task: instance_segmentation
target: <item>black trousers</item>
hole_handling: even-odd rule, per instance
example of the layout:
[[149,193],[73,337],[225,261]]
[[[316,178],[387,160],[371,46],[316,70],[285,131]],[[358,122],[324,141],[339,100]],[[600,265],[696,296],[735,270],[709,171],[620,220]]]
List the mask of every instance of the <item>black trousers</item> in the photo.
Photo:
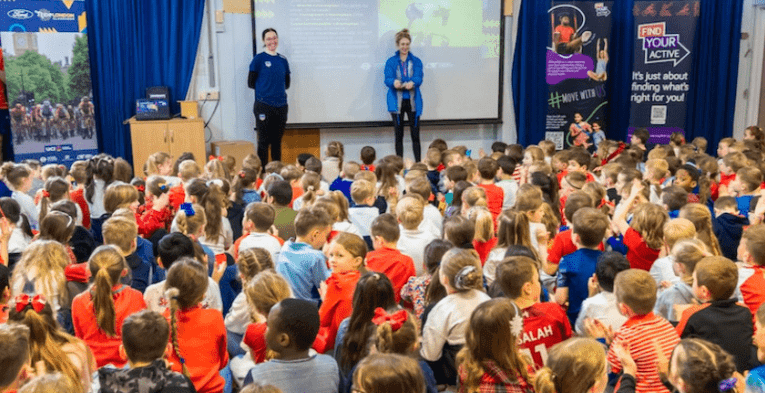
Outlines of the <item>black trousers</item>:
[[404,118],[406,114],[409,123],[415,161],[419,162],[421,158],[421,149],[419,133],[419,117],[416,116],[411,105],[411,100],[407,99],[402,101],[401,107],[399,113],[391,113],[394,124],[395,142],[396,155],[403,157]]
[[[257,139],[257,153],[264,168],[267,162],[281,160],[281,143],[287,119],[288,110],[288,106],[280,107],[275,107],[256,101],[253,110],[256,119]],[[271,160],[269,161],[268,155],[269,145],[271,149]]]

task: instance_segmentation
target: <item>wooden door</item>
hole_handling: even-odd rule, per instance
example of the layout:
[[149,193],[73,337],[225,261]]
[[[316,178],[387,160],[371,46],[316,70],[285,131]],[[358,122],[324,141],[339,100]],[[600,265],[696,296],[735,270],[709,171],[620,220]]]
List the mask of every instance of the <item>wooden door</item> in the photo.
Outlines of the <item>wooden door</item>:
[[177,159],[180,155],[186,152],[191,152],[194,156],[197,163],[202,167],[206,162],[206,149],[204,137],[204,121],[201,119],[188,120],[182,119],[174,119],[169,122],[168,126],[170,153],[173,160]]
[[286,129],[282,142],[282,161],[286,164],[294,164],[297,160],[297,156],[302,153],[309,153],[319,158],[321,157],[320,138],[320,133],[319,129]]
[[160,151],[170,152],[169,143],[169,137],[167,129],[168,121],[137,121],[133,119],[130,122],[134,171],[134,175],[140,177],[144,176],[143,167],[149,156],[154,153]]

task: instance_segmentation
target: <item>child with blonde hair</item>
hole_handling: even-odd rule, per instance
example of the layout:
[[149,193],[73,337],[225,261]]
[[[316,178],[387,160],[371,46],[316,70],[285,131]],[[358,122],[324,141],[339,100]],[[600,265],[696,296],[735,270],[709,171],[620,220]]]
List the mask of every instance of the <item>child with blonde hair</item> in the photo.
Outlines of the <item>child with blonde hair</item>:
[[268,314],[273,306],[282,300],[292,296],[289,285],[283,277],[271,269],[267,269],[258,273],[248,281],[242,293],[245,295],[249,319],[240,347],[245,351],[244,356],[238,356],[231,359],[231,366],[232,374],[238,386],[242,386],[247,373],[256,364],[265,362],[269,356],[266,343],[267,321]]
[[185,192],[185,187],[194,179],[198,178],[201,174],[201,169],[197,163],[192,158],[179,162],[178,171],[178,175],[180,178],[180,183],[170,189],[169,196],[171,206],[176,210],[179,208],[180,204],[184,202],[186,197]]
[[228,360],[226,341],[226,332],[223,317],[219,311],[201,308],[200,303],[206,294],[208,284],[207,269],[197,261],[190,258],[182,258],[174,263],[168,272],[165,284],[165,297],[169,300],[170,308],[165,311],[165,316],[170,322],[171,331],[170,338],[172,349],[168,357],[174,371],[181,372],[190,378],[198,392],[222,392],[226,381],[218,372],[227,366]]
[[489,288],[495,280],[496,276],[497,268],[505,258],[505,254],[509,246],[518,245],[524,246],[533,252],[529,230],[528,218],[526,214],[514,209],[506,210],[499,216],[499,227],[496,246],[491,250],[483,267],[484,277]]
[[719,242],[713,231],[712,224],[712,216],[710,210],[705,205],[698,203],[690,203],[681,208],[679,216],[689,220],[694,224],[696,231],[696,238],[706,244],[709,251],[712,255],[719,255],[721,254]]
[[608,367],[602,344],[590,338],[571,338],[553,347],[549,354],[544,368],[537,372],[534,381],[534,388],[537,393],[569,393],[592,392],[599,393],[604,391],[608,382]]
[[207,180],[211,180],[216,179],[230,181],[231,178],[229,172],[227,165],[223,161],[223,157],[215,157],[211,156],[209,161],[205,164],[204,169],[203,177]]
[[479,304],[490,299],[483,291],[483,276],[479,258],[474,250],[452,249],[443,256],[439,272],[438,279],[445,288],[447,295],[433,307],[423,324],[422,335],[422,346],[420,354],[428,363],[434,371],[435,377],[438,384],[455,385],[457,380],[457,366],[453,358],[465,343],[465,333],[468,329],[470,315]]
[[529,184],[525,184],[519,188],[516,198],[515,209],[526,214],[529,222],[529,232],[533,251],[540,255],[546,255],[550,235],[543,221],[545,209],[541,190],[537,187]]
[[664,225],[668,219],[667,213],[657,205],[649,203],[643,203],[634,207],[632,220],[629,225],[626,220],[627,214],[638,197],[644,189],[644,185],[638,181],[634,181],[628,197],[617,208],[612,220],[613,228],[624,236],[623,244],[628,247],[627,257],[630,262],[631,267],[649,271],[651,267],[660,254],[664,236],[663,229]]
[[92,350],[99,368],[107,364],[111,364],[117,367],[125,366],[126,360],[119,353],[119,348],[121,344],[121,331],[122,323],[128,316],[147,307],[140,292],[120,283],[120,277],[127,274],[128,268],[124,258],[115,246],[100,246],[93,253],[88,262],[93,282],[89,290],[82,293],[75,297],[72,303],[72,321],[76,337],[84,340]]
[[660,255],[661,257],[656,260],[649,271],[656,281],[658,286],[659,293],[661,293],[672,285],[681,281],[679,276],[675,272],[674,266],[675,262],[674,258],[671,252],[676,243],[683,240],[688,240],[696,238],[696,229],[692,222],[684,218],[676,218],[668,221],[664,226],[664,243]]
[[685,307],[683,306],[694,304],[699,301],[694,296],[692,285],[693,283],[693,273],[697,263],[705,257],[710,255],[707,250],[703,242],[697,239],[687,239],[676,242],[672,248],[671,256],[674,262],[673,268],[680,280],[659,294],[654,309],[654,313],[666,319],[671,322],[677,322],[680,320],[681,312]]
[[51,304],[54,313],[58,313],[64,301],[65,287],[66,281],[64,271],[65,267],[70,264],[71,260],[66,248],[58,242],[50,240],[39,240],[30,244],[23,252],[13,271],[10,285],[12,294],[16,295],[24,293],[31,294],[43,294]]
[[401,253],[412,258],[418,276],[423,273],[424,247],[437,237],[430,231],[420,229],[420,225],[423,219],[424,202],[421,197],[414,195],[407,195],[400,200],[396,206],[396,213],[400,226],[400,235],[397,243],[397,247]]
[[338,178],[343,165],[344,151],[344,147],[342,143],[338,141],[329,142],[325,151],[325,156],[322,162],[322,172],[321,174],[325,182],[331,183]]
[[16,296],[14,301],[15,305],[10,310],[8,323],[23,325],[29,328],[30,333],[31,363],[36,365],[42,362],[48,372],[60,372],[80,391],[86,391],[90,386],[91,377],[96,369],[96,362],[91,351],[85,342],[62,331],[59,327],[52,310],[51,304],[44,295],[34,295],[23,294]]
[[403,355],[378,353],[367,357],[361,361],[353,375],[353,383],[351,391],[360,391],[372,393],[406,392],[419,393],[431,392],[427,388],[422,370],[414,359]]
[[300,185],[303,192],[302,196],[293,201],[293,209],[297,211],[305,207],[310,207],[318,198],[320,196],[324,194],[321,188],[321,176],[314,172],[305,172],[300,179]]
[[497,245],[498,239],[495,235],[494,226],[494,221],[491,213],[485,207],[473,207],[468,212],[468,219],[471,220],[475,228],[473,243],[474,248],[479,255],[482,265],[486,263],[490,251]]
[[466,333],[466,343],[457,356],[459,367],[459,392],[470,392],[491,390],[512,391],[527,393],[534,392],[530,373],[531,367],[521,354],[517,344],[523,339],[523,317],[518,306],[508,299],[498,298],[479,304],[472,313]]

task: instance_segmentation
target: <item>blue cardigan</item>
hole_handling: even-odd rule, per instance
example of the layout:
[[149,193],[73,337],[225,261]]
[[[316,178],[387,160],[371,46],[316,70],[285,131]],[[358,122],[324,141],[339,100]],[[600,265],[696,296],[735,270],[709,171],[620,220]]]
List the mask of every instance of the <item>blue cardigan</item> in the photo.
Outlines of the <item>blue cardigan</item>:
[[398,79],[402,84],[410,81],[414,82],[414,91],[409,93],[413,96],[414,111],[417,117],[421,116],[423,107],[422,98],[420,92],[420,86],[423,80],[423,66],[421,60],[415,56],[410,52],[407,56],[406,62],[408,71],[407,77],[403,77],[400,65],[400,52],[396,50],[396,54],[388,59],[385,66],[385,83],[388,87],[387,100],[388,111],[392,113],[398,113],[400,110],[403,92],[402,90],[397,90],[394,86],[394,81]]

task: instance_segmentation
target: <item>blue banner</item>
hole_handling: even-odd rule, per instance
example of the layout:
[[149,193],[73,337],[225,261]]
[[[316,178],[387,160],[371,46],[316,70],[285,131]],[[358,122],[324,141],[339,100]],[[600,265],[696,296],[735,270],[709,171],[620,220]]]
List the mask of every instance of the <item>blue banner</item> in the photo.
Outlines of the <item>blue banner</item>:
[[76,160],[87,159],[98,153],[95,122],[95,108],[92,102],[92,89],[88,48],[85,3],[81,0],[16,0],[0,2],[0,32],[6,76],[6,90],[9,106],[14,153],[17,160],[38,159],[44,164],[52,163],[69,165]]
[[609,44],[611,40],[611,17],[612,1],[599,2],[585,1],[553,1],[548,13],[550,22],[546,64],[546,78],[549,94],[546,119],[545,138],[555,142],[558,149],[579,146],[587,148],[595,148],[595,144],[605,138],[606,122],[605,116],[607,101],[605,85],[608,79]]
[[672,133],[678,132],[685,135],[685,123],[693,60],[692,52],[700,9],[699,1],[636,1],[633,9],[635,42],[631,90],[631,102],[629,136],[638,128],[646,128],[651,134],[650,142],[668,144]]

